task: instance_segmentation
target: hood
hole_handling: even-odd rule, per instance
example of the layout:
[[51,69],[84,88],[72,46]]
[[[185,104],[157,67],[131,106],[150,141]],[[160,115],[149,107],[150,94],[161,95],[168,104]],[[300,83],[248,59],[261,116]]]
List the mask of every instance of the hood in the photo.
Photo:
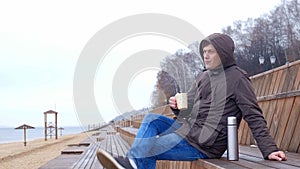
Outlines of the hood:
[[206,41],[213,45],[220,57],[223,67],[223,68],[227,68],[231,66],[236,65],[236,62],[234,56],[234,50],[235,46],[234,45],[234,41],[228,35],[217,33],[213,33],[215,34],[212,34],[207,37],[200,42],[199,51],[202,58],[204,61],[203,50],[203,43]]

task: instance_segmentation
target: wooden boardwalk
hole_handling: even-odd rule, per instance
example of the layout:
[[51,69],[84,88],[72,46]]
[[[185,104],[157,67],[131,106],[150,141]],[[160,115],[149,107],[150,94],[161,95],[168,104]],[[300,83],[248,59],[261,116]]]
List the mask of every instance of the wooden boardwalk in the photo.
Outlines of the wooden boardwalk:
[[61,153],[61,155],[50,161],[38,169],[103,169],[103,167],[97,158],[96,154],[99,148],[103,149],[111,155],[116,156],[125,156],[130,146],[111,125],[110,125],[103,128],[99,129],[99,131],[94,134],[81,143],[72,145],[68,145],[68,148],[64,149]]
[[[45,165],[40,168],[43,169],[72,169],[76,168],[81,169],[104,169],[96,157],[96,151],[100,148],[115,156],[125,156],[133,139],[128,139],[128,137],[136,136],[137,129],[133,127],[124,127],[118,126],[114,128],[109,126],[100,130],[99,129],[99,134],[95,135],[81,143],[69,146],[67,149],[63,150],[60,156],[50,161]],[[234,169],[265,168],[269,169],[273,168],[284,169],[284,168],[293,169],[300,168],[300,154],[287,152],[288,161],[281,162],[264,160],[258,148],[253,148],[249,146],[239,146],[239,161],[228,161],[225,153],[221,159],[200,159],[196,161],[173,161],[161,160],[157,162],[157,169],[199,169],[220,169],[227,168]],[[132,133],[129,136],[128,133]]]
[[102,165],[100,163],[96,157],[96,153],[99,148],[99,147],[103,146],[103,140],[105,140],[107,136],[107,130],[111,129],[111,127],[107,127],[109,128],[104,128],[99,130],[99,132],[97,132],[82,142],[77,144],[68,145],[68,147],[62,151],[61,150],[61,155],[50,161],[44,165],[39,168],[40,169],[103,169]]
[[94,169],[103,168],[96,158],[95,157],[95,153],[96,153],[98,149],[98,145],[91,140],[90,138],[79,144],[75,145],[69,145],[69,147],[61,152],[61,155],[50,161],[38,169]]
[[[250,131],[245,120],[241,122],[238,133],[240,147],[239,148],[239,155],[240,159],[237,161],[228,161],[225,153],[221,159],[201,159],[194,161],[173,161],[163,160],[157,161],[156,168],[161,169],[221,169],[225,168],[234,169],[264,168],[271,169],[293,169],[300,168],[300,60],[292,63],[252,77],[251,78],[259,104],[262,109],[272,136],[274,137],[277,145],[286,152],[288,160],[280,162],[274,161],[264,160],[260,152],[257,147],[249,146],[255,143],[250,133]],[[113,125],[100,129],[98,134],[91,137],[87,140],[77,145],[70,145],[68,149],[64,150],[60,156],[41,167],[41,169],[68,168],[89,168],[94,169],[99,168],[103,168],[96,157],[97,149],[101,148],[106,151],[111,155],[124,156],[127,152],[134,140],[137,131],[143,118],[143,115],[137,115],[128,120],[117,121]],[[173,116],[169,106],[165,106],[151,111],[168,116]]]

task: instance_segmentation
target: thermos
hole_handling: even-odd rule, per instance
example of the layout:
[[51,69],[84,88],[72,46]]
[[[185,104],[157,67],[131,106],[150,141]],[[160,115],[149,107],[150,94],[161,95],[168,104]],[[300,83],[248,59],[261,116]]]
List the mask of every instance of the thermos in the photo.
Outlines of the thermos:
[[227,120],[227,135],[228,133],[227,140],[227,159],[231,161],[235,161],[239,160],[238,142],[237,124],[237,122],[236,117],[230,116]]

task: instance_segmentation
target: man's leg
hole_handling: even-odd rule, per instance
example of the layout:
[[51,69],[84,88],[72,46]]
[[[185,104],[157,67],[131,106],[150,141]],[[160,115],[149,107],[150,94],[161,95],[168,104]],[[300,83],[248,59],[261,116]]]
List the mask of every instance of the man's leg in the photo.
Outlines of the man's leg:
[[155,155],[158,153],[150,151],[154,145],[155,146],[157,138],[161,137],[160,136],[160,135],[164,135],[173,131],[174,131],[180,127],[181,126],[177,123],[176,123],[174,119],[164,116],[157,114],[149,114],[145,116],[137,134],[134,142],[129,152],[128,153],[129,158],[143,158]]
[[[196,160],[202,158],[207,158],[207,156],[192,146],[184,139],[175,133],[169,133],[171,134],[164,135],[157,138],[155,142],[153,142],[154,146],[151,148],[150,152],[147,157],[141,158],[136,158],[135,161],[139,169],[154,169],[156,165],[156,160],[172,160],[189,161]],[[149,155],[151,154],[152,156]]]
[[158,114],[154,114],[150,113],[152,114],[147,114],[144,118],[138,132],[136,136],[136,138],[150,138],[156,136],[165,132],[170,132],[174,131],[180,127],[181,126],[177,123],[176,123],[174,119]]

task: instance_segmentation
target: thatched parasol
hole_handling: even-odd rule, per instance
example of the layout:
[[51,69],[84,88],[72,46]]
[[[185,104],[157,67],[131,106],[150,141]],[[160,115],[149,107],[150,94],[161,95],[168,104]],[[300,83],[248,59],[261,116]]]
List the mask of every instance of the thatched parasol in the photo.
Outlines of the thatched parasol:
[[29,125],[25,124],[24,124],[20,126],[15,128],[16,129],[23,129],[24,131],[24,146],[26,146],[26,129],[35,129],[35,128]]

